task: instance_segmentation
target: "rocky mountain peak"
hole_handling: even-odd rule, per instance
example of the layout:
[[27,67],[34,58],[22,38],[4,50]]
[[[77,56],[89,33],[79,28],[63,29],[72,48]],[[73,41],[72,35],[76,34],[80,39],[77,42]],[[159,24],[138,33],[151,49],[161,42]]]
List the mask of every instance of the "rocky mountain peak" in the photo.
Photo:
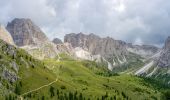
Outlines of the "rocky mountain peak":
[[40,28],[33,23],[30,19],[20,18],[15,18],[15,19],[8,23],[6,29],[7,27],[7,29],[11,34],[14,40],[15,44],[19,46],[23,46],[32,44],[36,44],[38,40],[38,42],[43,42],[47,40],[48,40],[48,39],[44,33],[42,32]]
[[58,38],[54,38],[52,42],[55,44],[63,44],[63,42]]
[[4,26],[0,25],[0,39],[1,39],[6,42],[12,45],[14,45],[14,42],[10,34],[5,28]]
[[165,44],[160,56],[159,60],[158,61],[158,66],[163,67],[170,67],[170,37],[168,37],[165,42]]
[[165,50],[170,49],[170,36],[166,39],[164,49],[167,49]]

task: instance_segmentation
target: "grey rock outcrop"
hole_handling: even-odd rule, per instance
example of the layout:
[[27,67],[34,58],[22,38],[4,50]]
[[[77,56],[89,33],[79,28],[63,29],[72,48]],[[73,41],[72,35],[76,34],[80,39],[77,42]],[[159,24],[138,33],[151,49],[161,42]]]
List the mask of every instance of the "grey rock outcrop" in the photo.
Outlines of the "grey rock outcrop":
[[2,74],[3,78],[11,82],[16,82],[18,80],[18,76],[13,72],[9,71],[11,70],[5,69]]
[[37,39],[39,41],[45,42],[44,41],[48,40],[48,39],[44,33],[42,32],[40,28],[33,23],[30,19],[28,19],[20,18],[22,19],[16,18],[13,20],[11,21],[13,22],[8,23],[6,28],[12,36],[14,41],[17,46],[23,46],[32,44],[36,44]]
[[71,44],[69,43],[64,43],[62,44],[56,44],[56,46],[57,50],[61,53],[65,53],[69,55],[73,55],[74,50]]

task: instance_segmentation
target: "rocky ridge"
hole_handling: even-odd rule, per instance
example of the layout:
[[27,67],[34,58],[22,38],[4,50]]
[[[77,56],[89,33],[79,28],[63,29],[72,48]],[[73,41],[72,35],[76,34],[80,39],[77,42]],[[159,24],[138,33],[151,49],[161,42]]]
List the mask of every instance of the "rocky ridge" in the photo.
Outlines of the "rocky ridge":
[[169,36],[165,42],[165,44],[162,51],[160,55],[160,57],[158,61],[158,66],[163,67],[170,67],[170,38]]
[[144,66],[138,70],[137,70],[135,74],[137,75],[141,75],[149,77],[154,76],[158,77],[159,76],[167,74],[167,77],[170,73],[170,69],[169,71],[170,63],[170,37],[168,37],[165,42],[165,43],[164,47],[147,60],[146,62],[149,62],[144,65],[146,66]]
[[71,44],[75,50],[75,54],[80,58],[91,60],[98,60],[102,59],[104,62],[108,63],[109,66],[108,67],[111,71],[114,65],[115,66],[117,64],[122,64],[126,62],[126,56],[128,55],[128,51],[126,49],[126,43],[122,41],[118,40],[114,40],[114,39],[109,37],[103,38],[100,37],[93,34],[86,35],[82,33],[77,34],[73,33],[71,34],[67,34],[64,39],[64,42],[67,42]]

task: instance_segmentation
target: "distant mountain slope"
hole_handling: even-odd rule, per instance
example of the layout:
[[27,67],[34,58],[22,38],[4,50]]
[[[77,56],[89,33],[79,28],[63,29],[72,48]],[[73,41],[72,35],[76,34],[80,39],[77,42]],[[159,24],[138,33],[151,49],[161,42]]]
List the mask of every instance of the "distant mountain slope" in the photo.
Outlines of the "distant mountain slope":
[[168,85],[170,84],[170,68],[169,70],[170,66],[170,52],[169,54],[170,50],[170,37],[168,37],[163,48],[157,53],[154,55],[150,57],[145,61],[145,65],[137,70],[136,70],[135,74],[138,75],[142,76],[147,77],[153,78],[163,82]]
[[127,49],[128,51],[139,55],[145,58],[146,58],[150,57],[154,55],[160,51],[160,48],[150,45],[139,45],[127,44]]
[[[127,45],[125,42],[118,40],[114,40],[114,39],[109,37],[103,38],[100,37],[96,35],[92,34],[86,35],[82,33],[77,34],[73,33],[71,34],[67,34],[64,39],[64,42],[70,43],[73,46],[75,55],[79,58],[85,59],[88,60],[100,62],[104,63],[108,65],[108,69],[112,70],[116,68],[120,69],[119,67],[124,65],[125,64],[131,63],[135,61],[139,61],[141,58],[137,55],[134,58],[135,54],[130,53],[127,49]],[[133,55],[133,58],[130,57],[132,57]],[[128,67],[124,68],[125,69]],[[139,60],[137,60],[138,58]]]

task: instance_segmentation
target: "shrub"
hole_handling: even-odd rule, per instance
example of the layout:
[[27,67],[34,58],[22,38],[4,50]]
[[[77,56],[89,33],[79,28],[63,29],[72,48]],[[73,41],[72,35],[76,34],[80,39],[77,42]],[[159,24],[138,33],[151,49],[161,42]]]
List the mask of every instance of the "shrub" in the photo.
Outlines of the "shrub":
[[2,59],[2,55],[0,55],[0,59]]
[[66,89],[66,87],[65,86],[61,86],[61,89]]
[[170,90],[169,90],[165,92],[164,95],[166,100],[170,100]]

